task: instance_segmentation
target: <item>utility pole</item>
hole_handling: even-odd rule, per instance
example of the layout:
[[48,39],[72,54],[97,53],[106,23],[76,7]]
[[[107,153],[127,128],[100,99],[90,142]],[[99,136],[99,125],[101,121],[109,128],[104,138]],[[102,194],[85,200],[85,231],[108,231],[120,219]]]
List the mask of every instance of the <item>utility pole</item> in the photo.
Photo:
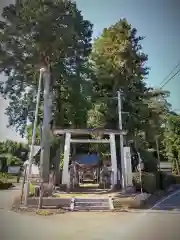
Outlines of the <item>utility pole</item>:
[[156,140],[156,148],[158,159],[158,169],[160,172],[160,158],[159,145],[159,140],[157,135]]
[[[29,193],[29,178],[31,174],[32,163],[34,150],[34,147],[36,139],[36,130],[38,118],[38,114],[40,99],[41,88],[43,75],[45,69],[43,68],[41,68],[40,71],[39,79],[38,90],[36,101],[35,120],[34,118],[34,120],[33,131],[31,147],[29,156],[28,165],[28,169],[26,179],[25,197],[25,206],[27,206],[27,204]],[[27,168],[25,171],[26,172]]]
[[120,138],[120,143],[121,159],[121,175],[122,181],[121,179],[122,185],[122,190],[125,191],[126,191],[126,178],[125,174],[124,153],[124,141],[123,137],[122,120],[122,107],[121,96],[121,92],[120,90],[117,92],[118,96],[118,110],[119,122]]

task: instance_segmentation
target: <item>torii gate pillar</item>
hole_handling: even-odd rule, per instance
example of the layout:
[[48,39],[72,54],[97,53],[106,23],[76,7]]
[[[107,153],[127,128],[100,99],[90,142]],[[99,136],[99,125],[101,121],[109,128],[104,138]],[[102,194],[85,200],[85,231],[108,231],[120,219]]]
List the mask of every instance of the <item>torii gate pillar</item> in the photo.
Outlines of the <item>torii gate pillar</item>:
[[116,149],[115,136],[112,132],[110,135],[110,146],[111,158],[112,174],[112,186],[115,186],[117,183],[117,160]]
[[71,135],[70,133],[66,133],[65,136],[64,154],[63,166],[62,177],[62,184],[70,185],[69,184],[69,163],[70,149],[70,145]]

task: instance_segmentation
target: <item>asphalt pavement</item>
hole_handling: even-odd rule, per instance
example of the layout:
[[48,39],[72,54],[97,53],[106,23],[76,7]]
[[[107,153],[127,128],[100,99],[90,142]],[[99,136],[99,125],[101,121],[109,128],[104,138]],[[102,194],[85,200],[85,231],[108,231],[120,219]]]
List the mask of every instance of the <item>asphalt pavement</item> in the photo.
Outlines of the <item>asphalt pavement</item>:
[[176,190],[178,191],[175,191],[167,197],[165,198],[153,207],[154,210],[172,210],[176,211],[175,210],[179,211],[180,209],[180,190]]
[[[151,240],[161,239],[166,240],[176,239],[179,240],[180,238],[180,191],[173,195],[172,195],[156,204],[151,210],[142,211],[131,213],[125,213],[119,212],[115,213],[68,213],[57,215],[47,217],[16,213],[9,210],[12,202],[12,197],[17,190],[0,191],[0,240],[11,240],[15,239],[22,240],[37,240],[45,239],[57,240],[62,239],[71,240],[95,240],[124,239],[134,240],[138,239]],[[171,206],[171,210],[163,210],[167,205]]]

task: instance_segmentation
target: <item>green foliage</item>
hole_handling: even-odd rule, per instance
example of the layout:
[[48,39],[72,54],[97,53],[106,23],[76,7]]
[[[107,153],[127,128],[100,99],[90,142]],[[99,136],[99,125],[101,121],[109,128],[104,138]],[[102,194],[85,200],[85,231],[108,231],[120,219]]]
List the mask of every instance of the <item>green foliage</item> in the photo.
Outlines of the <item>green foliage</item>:
[[159,171],[160,172],[151,173],[143,172],[142,175],[142,183],[141,185],[139,173],[134,174],[133,179],[133,184],[136,189],[136,190],[140,191],[142,185],[142,188],[143,192],[152,193],[153,193],[158,190],[162,190],[166,191],[171,185],[178,183],[178,179],[175,178],[177,177],[173,175],[168,173]]
[[20,164],[25,161],[27,160],[28,150],[29,152],[29,147],[25,144],[12,141],[8,140],[4,142],[0,142],[0,154],[1,158],[4,157],[7,159],[9,166],[12,162],[13,165]]
[[63,169],[64,159],[64,154],[61,154],[60,157],[60,169],[62,170]]
[[[103,113],[106,120],[106,126],[110,128],[117,128],[117,112],[116,110],[117,102],[113,100],[109,100],[108,97],[117,97],[117,90],[121,89],[123,91],[124,99],[123,104],[125,112],[127,110],[132,113],[132,117],[136,110],[140,111],[139,104],[143,105],[143,101],[141,99],[143,95],[146,90],[145,83],[144,85],[143,80],[148,73],[148,69],[146,67],[142,67],[147,60],[147,55],[140,53],[141,45],[140,47],[139,43],[143,38],[136,36],[137,30],[132,28],[124,18],[109,28],[104,30],[101,36],[95,42],[93,47],[92,56],[91,55],[94,70],[96,75],[96,77],[93,82],[94,91],[96,92],[96,96],[98,100],[106,105],[106,109],[100,110],[101,113]],[[135,120],[136,116],[135,114],[132,122],[131,123],[131,128],[133,129],[132,123],[136,126]],[[128,123],[126,123],[126,129]],[[103,96],[103,100],[101,99]]]
[[158,182],[157,175],[154,173],[144,173],[142,176],[142,178],[143,190],[148,193],[154,193],[157,189],[157,180]]
[[[27,135],[28,143],[31,144],[32,142],[33,129],[33,125],[31,124],[30,123],[27,127]],[[39,125],[36,129],[36,145],[40,145],[41,137],[41,130]]]
[[53,215],[53,212],[49,211],[51,210],[46,210],[38,209],[36,212],[37,215],[44,216],[48,216]]
[[165,147],[166,155],[169,161],[172,162],[173,168],[173,172],[177,174],[179,174],[180,172],[180,116],[176,115],[170,115],[168,118],[164,135],[164,143]]
[[154,152],[147,149],[148,150],[139,149],[140,155],[142,159],[144,164],[144,168],[145,172],[156,172],[157,170],[157,158],[155,158],[154,153]]
[[0,171],[5,172],[9,171],[8,170],[8,166],[20,166],[24,163],[23,162],[27,160],[28,150],[29,150],[28,146],[24,144],[11,141],[8,140],[4,142],[0,142],[0,164],[1,166]]
[[106,122],[104,116],[104,114],[107,109],[107,105],[105,103],[101,102],[100,103],[96,102],[97,103],[93,104],[91,109],[89,110],[88,115],[87,125],[91,128],[100,128],[105,126]]
[[[3,172],[7,172],[8,170],[8,166],[22,166],[23,162],[22,159],[18,158],[19,157],[14,156],[11,154],[2,154],[1,156],[0,154],[0,159],[1,165],[2,165],[0,170]],[[4,160],[4,164],[3,162]]]
[[84,20],[75,3],[70,1],[54,0],[47,1],[37,0],[26,0],[21,3],[12,4],[4,8],[2,15],[4,20],[0,22],[0,71],[5,73],[8,78],[7,83],[1,82],[1,93],[10,99],[10,103],[6,111],[9,118],[9,125],[14,127],[23,135],[25,131],[27,116],[32,123],[34,119],[35,99],[37,85],[37,81],[39,73],[38,69],[43,65],[47,57],[50,59],[52,71],[52,77],[54,81],[54,107],[56,124],[62,126],[71,124],[75,126],[86,123],[87,114],[86,113],[89,103],[87,99],[87,90],[90,91],[88,79],[90,74],[87,59],[91,49],[91,44],[92,24],[88,21]]
[[8,161],[7,162],[8,166],[19,166],[23,164],[23,161],[15,156],[8,156],[8,160],[7,158]]
[[[101,36],[95,40],[91,51],[92,24],[88,21],[84,20],[81,13],[77,8],[76,3],[69,0],[26,0],[21,3],[12,4],[4,8],[2,15],[3,19],[0,23],[0,71],[8,77],[6,82],[0,82],[0,88],[2,96],[10,99],[10,104],[6,110],[9,120],[9,126],[14,126],[23,136],[26,128],[27,116],[31,124],[27,130],[29,144],[32,137],[32,125],[34,121],[35,103],[37,90],[39,70],[47,58],[51,61],[51,77],[53,88],[53,113],[56,126],[60,127],[87,128],[103,128],[118,129],[117,98],[117,91],[121,88],[123,111],[129,114],[123,114],[123,128],[128,130],[126,141],[134,139],[137,148],[143,151],[142,155],[147,171],[156,171],[156,161],[149,149],[155,150],[158,138],[161,158],[166,157],[175,159],[174,155],[178,148],[173,146],[174,136],[169,133],[174,131],[167,129],[165,125],[170,106],[167,101],[168,93],[157,89],[149,88],[146,83],[149,71],[147,66],[148,56],[143,52],[142,43],[144,37],[138,35],[137,30],[125,19],[121,19],[110,27],[103,30]],[[43,98],[41,95],[37,132],[37,143],[40,142],[40,123],[43,117]],[[100,153],[109,154],[107,148],[103,145],[90,145],[91,150],[99,151]],[[9,152],[18,158],[23,159],[14,151],[15,147],[11,145],[9,150],[2,150],[3,153]],[[57,146],[52,141],[51,155],[53,159]],[[178,133],[176,133],[175,145],[178,146]],[[166,140],[163,145],[164,135]]]
[[176,175],[175,177],[176,181],[176,184],[180,184],[180,175]]
[[89,113],[88,125],[95,127],[118,128],[118,123],[117,100],[111,98],[118,96],[117,95],[117,91],[121,89],[123,97],[123,111],[130,114],[123,114],[123,127],[128,130],[128,139],[135,139],[137,135],[142,134],[141,147],[147,147],[153,143],[151,147],[155,147],[154,145],[156,135],[159,134],[159,130],[169,105],[165,99],[169,93],[147,87],[145,81],[147,77],[149,69],[146,65],[148,59],[147,55],[143,53],[141,42],[144,38],[137,35],[137,30],[128,23],[126,19],[123,19],[118,22],[107,29],[105,29],[100,37],[95,40],[91,56],[91,61],[93,68],[95,77],[92,79],[94,95],[94,102],[92,110]]
[[14,185],[10,182],[8,182],[9,178],[9,175],[6,173],[0,173],[0,189],[4,190],[7,189],[8,189]]
[[158,172],[159,181],[159,185],[160,189],[165,190],[167,190],[172,184],[176,184],[176,177],[173,175],[172,174],[160,171],[161,172]]
[[31,196],[34,196],[35,192],[35,190],[36,186],[31,183],[30,184],[30,190],[29,191]]
[[8,181],[8,174],[6,173],[0,173],[0,181],[4,183],[7,183]]
[[144,172],[142,175],[142,183],[141,185],[140,179],[140,177],[138,173],[135,176],[134,174],[133,180],[133,184],[137,191],[140,191],[141,190],[141,186],[142,186],[142,188],[143,192],[152,193],[154,193],[157,189],[157,177],[156,173],[148,173]]

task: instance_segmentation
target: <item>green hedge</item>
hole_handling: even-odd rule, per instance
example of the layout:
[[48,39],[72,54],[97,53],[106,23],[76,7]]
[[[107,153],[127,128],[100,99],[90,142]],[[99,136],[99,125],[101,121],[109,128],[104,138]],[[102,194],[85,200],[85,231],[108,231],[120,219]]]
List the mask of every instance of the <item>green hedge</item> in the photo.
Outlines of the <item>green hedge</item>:
[[176,181],[176,184],[180,184],[180,175],[176,175],[175,177]]
[[[142,188],[143,192],[152,193],[154,193],[157,189],[157,181],[156,174],[154,173],[142,173]],[[140,191],[141,189],[141,185],[139,173],[138,173],[133,176],[133,184],[136,189],[136,191]]]
[[4,182],[0,180],[0,190],[5,190],[10,188],[14,186],[13,185],[12,183]]
[[162,190],[165,190],[169,188],[172,184],[176,184],[176,179],[174,175],[173,174],[161,171],[160,170],[157,174],[158,181],[159,183],[158,188]]
[[[143,192],[151,193],[151,194],[158,190],[165,190],[169,188],[172,184],[175,184],[179,182],[180,184],[180,175],[177,179],[174,175],[164,172],[156,172],[154,173],[142,173],[142,186]],[[133,177],[133,184],[137,191],[140,191],[141,189],[141,185],[140,180],[139,173],[136,173]]]
[[153,172],[157,172],[158,168],[157,170],[157,160],[154,156],[154,152],[153,151],[149,149],[150,150],[139,149],[139,152],[144,164],[144,171],[147,172],[151,173]]
[[159,180],[160,184],[160,189],[164,190],[168,189],[171,185],[176,184],[176,179],[175,175],[174,175],[170,173],[163,172],[159,172],[160,176],[160,182]]

